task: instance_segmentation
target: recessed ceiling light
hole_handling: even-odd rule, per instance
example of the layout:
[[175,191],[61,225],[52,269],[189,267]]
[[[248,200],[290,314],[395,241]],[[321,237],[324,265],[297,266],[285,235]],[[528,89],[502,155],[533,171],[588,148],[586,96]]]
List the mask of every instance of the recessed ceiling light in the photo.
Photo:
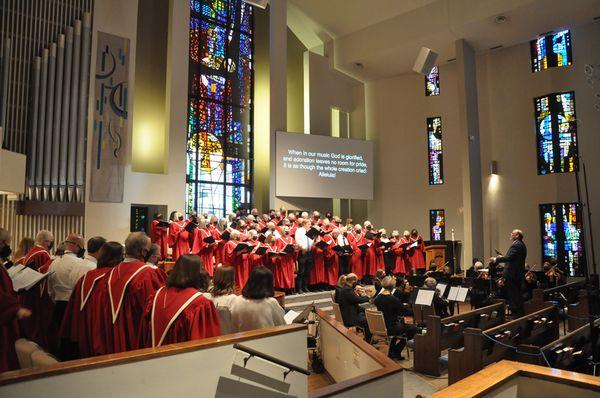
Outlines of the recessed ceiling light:
[[507,17],[503,15],[499,15],[494,18],[494,22],[497,24],[503,24],[507,22],[508,22],[508,17]]
[[490,50],[495,50],[503,47],[503,45],[499,45],[491,47],[490,46]]
[[363,69],[364,67],[364,65],[363,64],[359,62],[355,62],[354,65],[355,68],[358,69]]

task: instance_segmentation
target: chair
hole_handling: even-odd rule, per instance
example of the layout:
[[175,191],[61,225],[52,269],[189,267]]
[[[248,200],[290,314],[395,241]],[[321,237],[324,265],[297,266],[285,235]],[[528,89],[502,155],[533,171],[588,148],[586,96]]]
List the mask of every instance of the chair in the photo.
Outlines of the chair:
[[220,325],[220,334],[223,335],[229,334],[233,332],[233,329],[231,317],[231,313],[228,307],[224,306],[217,306],[216,308],[219,315]]
[[55,364],[59,362],[56,358],[42,349],[39,349],[31,353],[31,360],[33,367],[46,367]]
[[401,340],[404,340],[407,353],[407,357],[410,358],[410,353],[408,345],[408,339],[404,336],[391,336],[389,335],[385,324],[385,320],[382,312],[376,310],[370,309],[366,309],[365,314],[368,326],[372,336],[370,343],[373,341],[373,337],[378,336],[383,337],[389,347],[391,343],[391,338],[394,337]]
[[40,347],[34,342],[24,338],[21,338],[15,341],[15,348],[19,363],[21,369],[29,368],[32,367],[31,354],[35,351],[40,350]]

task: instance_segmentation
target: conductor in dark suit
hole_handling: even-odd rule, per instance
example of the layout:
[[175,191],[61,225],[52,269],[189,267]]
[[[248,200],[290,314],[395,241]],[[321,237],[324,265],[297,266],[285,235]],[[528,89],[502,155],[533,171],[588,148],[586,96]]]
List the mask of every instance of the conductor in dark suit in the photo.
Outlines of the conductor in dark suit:
[[525,262],[527,254],[527,249],[523,241],[523,234],[521,230],[516,229],[511,232],[512,244],[505,255],[489,259],[495,264],[505,263],[502,278],[503,278],[508,304],[514,317],[519,317],[524,315],[523,302],[523,289],[525,270]]

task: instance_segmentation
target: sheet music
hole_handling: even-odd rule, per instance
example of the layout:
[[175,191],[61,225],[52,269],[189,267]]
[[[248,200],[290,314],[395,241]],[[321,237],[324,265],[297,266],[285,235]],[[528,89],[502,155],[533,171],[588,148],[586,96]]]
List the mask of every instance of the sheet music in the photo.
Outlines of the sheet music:
[[458,294],[456,300],[456,301],[465,302],[469,290],[468,288],[460,287],[459,288]]
[[293,320],[301,313],[291,310],[284,315],[284,319],[287,325],[294,323],[293,322]]
[[450,289],[447,299],[451,301],[457,301],[457,296],[459,291],[459,287],[455,286],[451,286]]
[[28,267],[24,267],[21,271],[17,272],[12,279],[13,286],[13,290],[16,292],[22,289],[27,290],[49,275],[43,274],[36,271]]
[[443,296],[446,290],[447,286],[446,284],[441,283],[437,283],[436,288],[437,291],[439,291],[440,296]]
[[19,272],[26,267],[24,265],[16,264],[18,265],[14,265],[7,270],[7,272],[9,276],[11,279]]
[[415,304],[429,306],[431,306],[435,291],[434,290],[430,290],[420,289],[417,294],[416,301],[415,299]]

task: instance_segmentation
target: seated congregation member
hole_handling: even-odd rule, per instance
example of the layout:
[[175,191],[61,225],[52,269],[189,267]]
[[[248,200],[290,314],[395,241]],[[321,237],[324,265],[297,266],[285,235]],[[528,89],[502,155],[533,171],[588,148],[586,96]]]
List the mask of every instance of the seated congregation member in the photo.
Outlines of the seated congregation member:
[[104,319],[113,325],[111,332],[107,338],[111,352],[115,353],[139,348],[139,340],[138,336],[139,326],[144,312],[147,299],[157,290],[164,285],[165,275],[163,271],[151,265],[146,263],[151,247],[151,242],[148,236],[143,232],[132,232],[125,241],[125,257],[123,261],[111,270],[106,281],[108,285],[107,290],[97,289],[98,294],[104,294],[108,296],[108,304],[104,313]]
[[369,297],[365,295],[363,291],[357,287],[358,279],[356,275],[351,273],[346,276],[345,280],[345,284],[337,293],[336,301],[339,305],[345,327],[353,327],[357,326],[363,328],[365,331],[365,340],[370,341],[371,337],[364,312],[358,304],[369,302]]
[[11,370],[19,369],[19,364],[15,349],[15,341],[20,337],[19,333],[18,320],[29,317],[31,313],[28,309],[21,307],[16,294],[13,289],[12,281],[7,272],[5,265],[12,251],[10,247],[11,235],[7,230],[0,227],[0,348],[0,373]]
[[424,287],[435,290],[432,304],[434,308],[436,315],[443,318],[450,316],[449,309],[449,302],[441,297],[439,292],[440,291],[436,290],[437,282],[434,278],[430,277],[425,279]]
[[341,289],[345,286],[346,282],[346,275],[340,275],[340,276],[334,289],[334,293],[333,300],[336,304],[337,302],[339,293]]
[[[50,340],[57,336],[51,329],[54,304],[48,293],[47,286],[47,280],[42,282],[31,288],[19,297],[22,306],[32,311],[32,317],[21,320],[20,324],[21,330],[26,338],[34,341],[43,347],[47,348],[56,342]],[[36,235],[35,244],[23,261],[23,265],[44,273],[51,261],[50,251],[54,245],[54,236],[50,231],[42,230]]]
[[401,355],[402,351],[406,344],[405,340],[398,339],[397,336],[404,336],[408,339],[412,339],[417,330],[414,325],[406,324],[403,317],[405,314],[403,303],[391,293],[396,287],[396,279],[390,276],[386,276],[381,283],[383,290],[375,299],[374,303],[379,311],[383,313],[387,331],[389,336],[394,336],[390,342],[388,356],[392,358],[403,359]]
[[231,308],[238,297],[235,293],[235,269],[230,266],[224,265],[217,268],[215,271],[213,279],[213,286],[209,294],[205,295],[206,297],[211,299],[216,307],[224,307]]
[[60,359],[68,360],[106,354],[112,351],[107,346],[106,336],[110,335],[113,325],[104,318],[104,312],[109,304],[106,290],[108,286],[106,282],[108,273],[116,266],[122,262],[124,253],[123,246],[118,242],[111,241],[104,243],[98,252],[97,267],[89,271],[80,278],[74,288],[64,314],[60,330],[61,345],[60,350]]
[[180,256],[166,280],[166,285],[158,289],[155,294],[149,297],[146,304],[146,310],[140,328],[140,347],[158,347],[162,345],[201,339],[220,335],[220,327],[218,314],[213,303],[201,293],[209,287],[209,273],[202,267],[201,258],[195,255],[185,254]]
[[271,327],[285,324],[283,308],[279,304],[274,298],[273,279],[273,273],[265,267],[257,267],[252,271],[247,282],[242,291],[242,295],[239,299],[235,300],[231,308],[232,325],[234,330],[239,331],[245,331]]

